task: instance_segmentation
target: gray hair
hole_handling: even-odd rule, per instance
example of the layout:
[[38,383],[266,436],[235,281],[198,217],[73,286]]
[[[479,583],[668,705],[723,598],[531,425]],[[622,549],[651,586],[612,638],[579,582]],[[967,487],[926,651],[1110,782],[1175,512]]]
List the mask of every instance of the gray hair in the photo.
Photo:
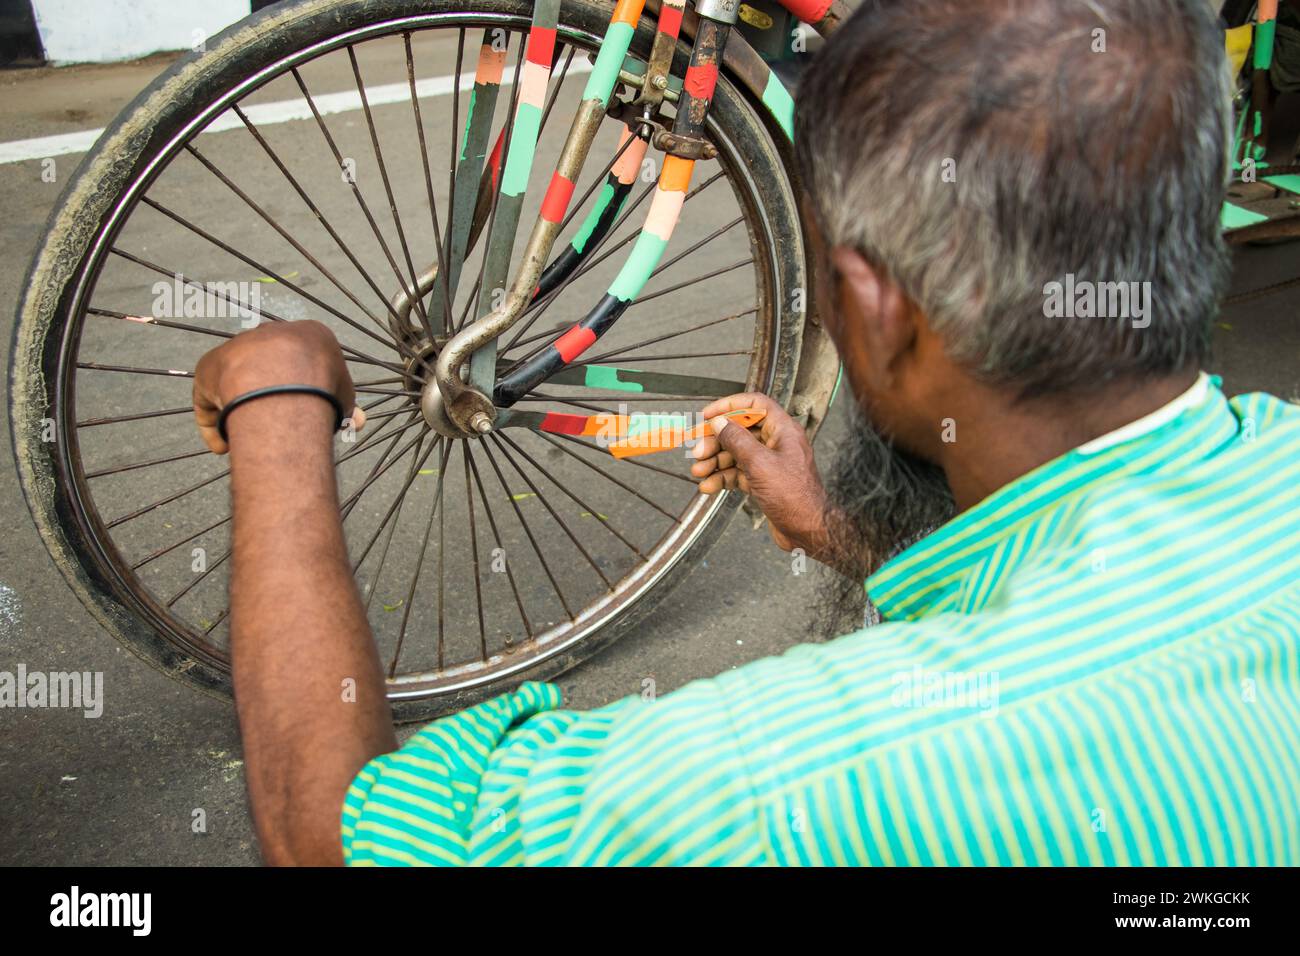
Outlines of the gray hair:
[[[889,277],[924,312],[954,358],[991,383],[1012,386],[1025,396],[1091,389],[1109,382],[1201,366],[1229,267],[1219,225],[1229,165],[1232,93],[1220,29],[1202,0],[865,0],[812,62],[797,91],[795,144],[800,175],[828,244],[854,248]],[[1124,318],[1048,318],[1044,306],[1046,286],[1068,275],[1095,283],[1150,282],[1150,314],[1143,328]]]

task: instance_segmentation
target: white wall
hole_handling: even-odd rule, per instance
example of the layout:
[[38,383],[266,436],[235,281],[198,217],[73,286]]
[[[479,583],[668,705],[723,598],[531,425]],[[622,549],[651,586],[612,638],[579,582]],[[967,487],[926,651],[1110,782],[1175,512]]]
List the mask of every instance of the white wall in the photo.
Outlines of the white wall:
[[158,51],[189,49],[205,37],[210,37],[250,12],[250,0],[33,0],[36,21],[48,60],[55,63],[101,62],[139,58]]

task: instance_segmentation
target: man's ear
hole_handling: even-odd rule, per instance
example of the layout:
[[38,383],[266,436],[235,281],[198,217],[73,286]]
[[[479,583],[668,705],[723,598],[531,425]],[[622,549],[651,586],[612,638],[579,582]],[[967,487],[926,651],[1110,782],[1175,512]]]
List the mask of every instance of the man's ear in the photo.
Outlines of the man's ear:
[[879,272],[856,251],[845,246],[835,246],[830,253],[844,325],[856,329],[857,335],[850,333],[844,336],[846,343],[860,343],[856,360],[863,363],[877,389],[891,387],[900,361],[905,358],[915,344],[917,333],[915,316],[906,298],[896,285]]

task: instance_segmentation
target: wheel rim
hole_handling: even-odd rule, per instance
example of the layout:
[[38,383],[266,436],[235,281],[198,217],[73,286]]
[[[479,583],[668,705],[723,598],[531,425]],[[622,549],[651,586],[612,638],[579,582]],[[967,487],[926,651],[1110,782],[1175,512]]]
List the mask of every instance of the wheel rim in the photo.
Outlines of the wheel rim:
[[[588,473],[594,465],[608,471],[613,459],[600,460],[593,452],[574,448],[565,449],[556,444],[556,439],[519,432],[507,433],[501,438],[495,438],[474,447],[466,463],[466,443],[450,443],[434,448],[425,443],[417,443],[413,453],[404,451],[390,458],[389,453],[394,449],[407,446],[409,436],[423,431],[423,424],[415,423],[408,426],[404,436],[402,432],[382,430],[406,421],[407,416],[400,414],[379,421],[385,409],[392,410],[406,400],[406,396],[388,396],[379,401],[373,428],[361,435],[355,448],[342,445],[339,457],[347,461],[352,454],[359,460],[365,457],[374,458],[373,451],[381,448],[395,437],[400,439],[377,459],[386,464],[384,472],[365,487],[352,509],[361,512],[361,502],[374,490],[371,500],[382,499],[384,507],[378,509],[395,515],[393,520],[370,527],[370,522],[362,533],[347,526],[350,554],[356,559],[359,547],[364,549],[366,559],[360,562],[358,578],[363,587],[362,595],[371,605],[371,623],[379,640],[384,661],[390,672],[389,693],[393,699],[421,698],[448,696],[514,675],[547,660],[571,653],[598,630],[619,617],[637,600],[648,592],[700,535],[711,521],[717,518],[722,509],[721,499],[706,500],[688,491],[677,495],[679,506],[658,507],[677,516],[674,522],[663,521],[665,528],[648,547],[638,539],[627,538],[626,526],[622,535],[606,534],[602,538],[619,537],[632,541],[637,557],[628,567],[610,564],[608,571],[602,572],[605,556],[582,550],[580,543],[589,543],[591,536],[585,531],[580,535],[573,527],[581,519],[591,519],[600,524],[612,527],[614,516],[598,509],[565,515],[558,510],[561,501],[570,506],[577,500],[587,500],[591,495],[582,498],[562,491],[569,478],[564,470],[555,466],[557,460],[563,461],[570,472]],[[364,50],[364,44],[380,41],[388,42],[405,32],[415,37],[422,31],[439,30],[455,32],[460,37],[486,26],[502,26],[510,29],[509,48],[512,54],[517,47],[521,30],[527,30],[527,21],[521,18],[499,15],[440,15],[434,14],[386,21],[347,33],[301,50],[276,62],[233,89],[198,116],[175,136],[166,148],[137,176],[99,233],[93,254],[85,261],[89,264],[82,272],[73,301],[73,314],[76,318],[70,323],[59,365],[58,393],[63,399],[58,448],[66,474],[71,476],[71,490],[73,495],[75,516],[95,549],[97,558],[126,594],[135,611],[140,614],[169,641],[200,660],[221,669],[228,668],[227,646],[221,635],[229,626],[223,611],[215,613],[201,609],[197,601],[191,603],[190,598],[205,594],[203,607],[211,607],[213,594],[221,594],[220,606],[224,608],[225,582],[221,568],[228,568],[227,550],[219,540],[221,524],[215,525],[196,516],[202,511],[193,507],[199,493],[211,498],[214,492],[225,489],[226,479],[219,474],[225,467],[213,469],[211,460],[191,455],[190,450],[178,451],[167,448],[165,453],[142,459],[136,454],[127,461],[107,455],[100,460],[91,460],[96,455],[104,455],[102,447],[91,451],[85,439],[87,429],[95,428],[107,433],[119,428],[152,427],[164,421],[172,434],[191,427],[185,414],[147,418],[130,417],[140,413],[139,409],[127,408],[110,415],[77,411],[78,402],[84,407],[104,405],[98,396],[111,389],[106,386],[93,390],[86,387],[83,375],[120,376],[136,381],[140,376],[151,375],[153,371],[166,372],[172,365],[154,370],[102,361],[93,362],[94,368],[87,368],[89,356],[83,353],[82,342],[87,323],[104,322],[114,318],[112,309],[106,309],[96,298],[109,260],[121,260],[119,241],[127,233],[137,211],[147,205],[140,198],[150,196],[155,187],[166,184],[166,176],[189,141],[204,143],[203,137],[220,134],[201,133],[212,121],[227,112],[230,104],[248,102],[278,79],[284,78],[291,67],[305,68],[327,56],[336,55],[346,49]],[[460,520],[466,524],[458,540],[462,546],[472,539],[476,544],[463,550],[495,544],[503,546],[505,577],[512,580],[512,571],[528,554],[527,548],[531,544],[534,558],[533,577],[547,579],[557,594],[565,612],[557,621],[542,622],[529,620],[536,612],[538,590],[525,585],[524,589],[535,603],[531,610],[513,579],[509,585],[516,607],[520,612],[513,631],[507,626],[485,620],[479,625],[470,613],[467,619],[464,607],[454,613],[449,610],[453,603],[448,596],[448,567],[458,564],[452,548],[445,545],[448,540],[446,526],[455,520],[446,503],[458,495],[462,501]],[[759,258],[758,251],[770,236],[751,182],[746,181],[747,171],[737,155],[735,145],[715,126],[710,133],[721,154],[719,163],[728,170],[727,178],[733,188],[733,197],[744,221],[745,230],[731,229],[731,233],[746,232],[745,241],[754,260],[752,264],[752,343],[747,356],[733,355],[726,358],[705,352],[694,355],[689,349],[679,353],[687,357],[650,366],[663,370],[675,371],[689,360],[698,366],[701,361],[735,365],[742,360],[746,366],[745,374],[737,377],[746,381],[749,386],[761,388],[770,383],[773,370],[773,351],[775,319],[772,315],[773,285],[777,280],[772,264]],[[105,499],[116,499],[121,493],[107,494],[101,490],[108,479],[118,483],[124,476],[151,472],[154,468],[174,469],[181,466],[185,471],[174,471],[166,494],[150,492],[144,505],[123,510],[111,510]],[[546,568],[548,556],[554,564],[558,560],[585,561],[590,567],[588,574],[610,583],[610,587],[596,589],[602,593],[576,601],[567,600],[564,589],[554,569]],[[408,579],[417,582],[424,577],[423,587],[412,586],[394,602],[390,603],[383,590],[383,566],[391,554],[405,555],[408,559],[417,554],[424,554],[424,560],[414,557],[414,574]],[[392,476],[401,476],[405,486],[402,501],[421,501],[408,523],[412,527],[424,526],[429,529],[418,552],[409,539],[407,531],[397,519],[406,508],[406,504],[397,504],[398,497],[389,498],[390,491],[384,489],[383,482],[392,485]],[[480,571],[472,575],[473,585],[469,584],[468,564],[461,564],[460,586],[475,588],[476,606],[480,620],[485,614],[484,601],[498,611],[500,606],[492,602],[502,597],[501,580],[496,581],[496,598],[488,598],[481,593],[491,578],[488,573],[500,574],[495,567],[489,573],[482,569],[484,555],[480,557]],[[182,530],[169,521],[161,520],[161,524],[172,534],[165,538],[154,528],[156,539],[140,541],[135,529],[144,527],[155,518],[160,519],[171,513],[165,509],[179,504],[188,513],[187,518],[194,519]],[[609,236],[606,250],[597,250],[617,264],[623,258],[617,254],[620,243],[635,232],[635,226],[640,220],[632,210],[621,230],[616,229]],[[645,367],[636,360],[638,349],[618,348],[612,332],[607,349],[604,338],[592,351],[607,356],[608,361],[621,364],[624,360],[619,353],[634,353],[628,364],[632,367]],[[670,303],[684,291],[689,295],[690,285],[673,288],[678,283],[665,280],[656,285],[647,286],[646,296],[659,298]],[[596,38],[579,30],[561,29],[560,38],[569,48],[592,48],[595,44]],[[529,531],[529,517],[520,503],[531,499],[543,505],[532,518],[534,528],[543,523],[550,525],[550,537],[543,536],[537,540]],[[355,380],[366,382],[392,376],[379,367],[366,365],[359,361],[351,366]],[[661,473],[668,470],[660,461],[653,460],[653,464],[643,470],[653,473],[659,486],[677,483],[686,469],[679,460],[676,464],[677,480]],[[438,635],[435,657],[403,658],[402,654],[411,650],[413,643],[429,643],[430,634],[436,631]],[[415,487],[427,475],[420,474],[431,467],[437,469],[439,491],[431,494],[424,488],[422,498],[417,499]],[[192,568],[190,580],[177,575],[173,566],[167,574],[159,574],[157,569],[167,562],[174,566],[178,557]],[[576,279],[567,308],[571,309],[593,301],[590,292],[583,293]],[[378,344],[366,341],[364,345],[352,345],[355,360],[363,353],[382,360],[391,359],[386,354],[373,352]],[[515,518],[517,524],[512,542],[510,532],[500,533],[492,526],[492,534],[488,535],[484,526]],[[431,549],[429,538],[435,526],[441,534],[444,545],[436,548],[436,554],[441,557],[436,566],[429,560]],[[541,390],[571,401],[582,401],[573,389],[544,386]],[[704,329],[691,330],[665,329],[657,341],[694,334]],[[627,489],[638,487],[631,474],[638,469],[624,469],[617,474]],[[598,169],[603,158],[598,147],[589,159],[586,172],[590,174]],[[463,638],[467,632],[480,643],[477,656],[466,651]],[[141,254],[133,254],[136,258],[124,260],[138,271],[143,268],[141,261],[159,264]],[[542,441],[557,447],[559,456],[548,465],[541,463],[542,456],[553,452]],[[543,404],[531,404],[526,407],[566,409],[564,402],[549,400]],[[355,488],[340,477],[341,496],[346,503]],[[537,329],[546,329],[546,324],[541,322],[531,334],[520,340],[522,349],[529,345],[529,338],[537,338]],[[673,410],[698,410],[704,401],[685,407],[679,402]],[[558,123],[550,130],[562,141],[564,123]],[[640,406],[646,410],[666,410],[661,403],[649,403]],[[207,467],[202,475],[188,469],[201,462]],[[453,648],[447,637],[450,630],[457,633],[457,646]],[[379,396],[383,385],[375,384],[367,395]],[[459,458],[463,477],[458,479],[452,476]],[[398,634],[394,637],[392,622],[399,619],[403,622]],[[561,308],[552,309],[571,321],[574,315]],[[316,198],[321,194],[314,189],[314,183],[306,182],[307,190]],[[560,547],[571,543],[569,554],[560,559]],[[432,504],[440,493],[444,504],[434,511]],[[536,183],[531,183],[529,191],[530,200],[535,203]],[[493,130],[500,127],[500,115],[506,111],[503,106],[498,106],[498,120]],[[634,501],[633,496],[625,491],[620,493],[628,504]],[[204,550],[202,559],[190,548],[191,544]],[[226,187],[223,182],[212,182],[208,189]],[[633,325],[634,318],[629,315],[620,325]],[[590,281],[595,282],[600,278],[593,267]],[[116,314],[122,317],[134,314],[124,309]],[[390,275],[390,290],[396,290],[397,284]],[[567,516],[568,527],[561,535],[560,530]],[[388,650],[400,649],[390,658],[386,652],[386,644]],[[190,333],[178,328],[174,334],[183,336]],[[208,345],[216,344],[218,340],[206,337]],[[109,419],[99,424],[86,424],[98,419]],[[581,495],[586,486],[577,483],[577,489]],[[416,189],[416,183],[409,183],[408,193]],[[678,261],[670,257],[664,261],[670,265]],[[689,240],[674,246],[685,249]],[[470,523],[470,516],[476,516],[476,527]],[[377,559],[380,566],[377,574],[373,565]],[[457,59],[458,74],[464,63]],[[131,367],[133,372],[113,371]],[[539,168],[545,168],[539,152]],[[470,274],[470,259],[466,264],[466,273]],[[700,181],[711,183],[706,174]],[[474,42],[472,38],[465,46],[471,48]],[[312,313],[309,317],[322,318],[320,314]],[[532,221],[526,212],[524,223]],[[442,594],[441,601],[430,594]],[[175,272],[184,273],[184,269],[178,266]],[[566,303],[562,297],[558,302],[563,307]],[[187,480],[177,481],[183,475],[188,475]],[[562,117],[561,107],[556,105],[557,112]],[[274,310],[264,308],[263,313],[268,314]],[[421,610],[416,610],[417,601],[422,604]],[[552,90],[556,85],[556,78],[552,78]],[[298,209],[294,215],[301,215],[304,210]],[[282,275],[286,270],[278,270],[275,275]],[[351,343],[341,334],[346,346]],[[203,325],[203,321],[195,321],[193,325]],[[151,207],[156,214],[161,211],[156,207]],[[497,486],[497,493],[492,492],[492,485]],[[371,84],[367,81],[365,88],[369,91]],[[113,324],[127,326],[119,320]],[[162,375],[163,379],[179,377]],[[466,501],[471,502],[468,508],[463,507]],[[729,327],[737,324],[728,320]],[[570,405],[567,410],[578,411]],[[503,339],[509,342],[510,333]],[[364,340],[353,338],[358,344]],[[513,84],[502,89],[513,89]],[[516,350],[511,358],[521,353]],[[583,458],[588,464],[579,464]],[[140,422],[151,423],[143,427]],[[100,445],[113,443],[100,441]],[[404,235],[401,243],[407,244]],[[417,457],[426,454],[422,461]],[[394,504],[399,510],[393,513]],[[186,281],[196,281],[191,276]],[[352,226],[359,226],[354,219]],[[204,570],[197,570],[201,563]],[[436,147],[430,146],[431,154]],[[202,333],[191,333],[197,337]],[[228,519],[224,524],[228,530]],[[360,282],[353,276],[354,283]],[[300,285],[299,291],[306,292]],[[717,351],[737,351],[721,349]]]

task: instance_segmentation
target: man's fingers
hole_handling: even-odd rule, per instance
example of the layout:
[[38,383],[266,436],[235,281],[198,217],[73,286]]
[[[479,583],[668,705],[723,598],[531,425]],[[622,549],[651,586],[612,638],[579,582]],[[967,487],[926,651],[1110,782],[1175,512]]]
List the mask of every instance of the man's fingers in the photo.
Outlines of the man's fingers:
[[750,408],[761,409],[769,413],[780,406],[768,396],[757,392],[733,394],[714,401],[702,410],[702,416],[707,419],[722,415],[727,412]]
[[746,467],[757,453],[767,451],[766,447],[750,432],[724,417],[720,416],[710,422],[720,444],[741,467]]
[[725,451],[720,454],[696,463],[692,465],[690,470],[693,477],[703,478],[714,472],[734,468],[736,463],[733,456]]
[[711,458],[717,455],[721,447],[716,438],[712,436],[708,436],[698,440],[691,451],[692,456],[698,460],[702,460]]
[[200,424],[198,428],[201,438],[210,451],[218,455],[225,455],[228,451],[228,445],[221,437],[219,431],[215,425],[208,426]]
[[724,489],[724,480],[721,473],[715,473],[700,482],[698,489],[702,494],[709,495],[716,494]]
[[202,359],[197,367],[195,383],[192,390],[192,396],[196,425],[205,444],[213,453],[220,455],[227,453],[228,449],[226,442],[221,438],[218,428],[220,410],[216,402],[202,385],[199,378],[203,368]]
[[359,406],[355,406],[349,419],[355,431],[360,431],[364,426],[366,422],[366,412]]

